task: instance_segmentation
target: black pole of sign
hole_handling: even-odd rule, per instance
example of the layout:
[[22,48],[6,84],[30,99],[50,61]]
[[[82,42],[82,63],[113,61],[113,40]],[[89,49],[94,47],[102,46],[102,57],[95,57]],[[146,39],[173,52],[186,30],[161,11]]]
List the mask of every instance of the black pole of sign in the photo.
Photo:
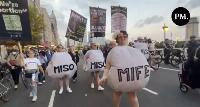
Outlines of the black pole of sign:
[[69,46],[69,42],[70,34],[67,34],[67,49]]

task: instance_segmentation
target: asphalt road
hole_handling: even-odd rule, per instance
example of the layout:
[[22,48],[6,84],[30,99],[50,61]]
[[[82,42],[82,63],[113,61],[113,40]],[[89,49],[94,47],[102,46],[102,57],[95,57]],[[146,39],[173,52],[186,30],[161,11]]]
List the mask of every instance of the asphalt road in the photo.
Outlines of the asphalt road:
[[[71,88],[73,91],[73,93],[69,93],[65,92],[61,95],[58,94],[58,84],[57,80],[54,80],[48,77],[46,83],[38,87],[38,101],[34,103],[31,102],[31,98],[28,97],[28,93],[21,83],[19,89],[13,92],[12,97],[9,102],[6,103],[0,102],[0,107],[112,107],[112,91],[109,87],[105,86],[105,90],[102,92],[100,92],[95,89],[90,89],[90,74],[87,72],[83,72],[82,67],[82,62],[79,65],[78,77],[78,81],[75,83],[71,82]],[[138,92],[138,96],[140,104],[140,107],[200,107],[200,90],[192,90],[185,94],[179,91],[179,83],[177,74],[177,69],[173,70],[174,68],[169,65],[162,64],[161,67],[168,69],[160,69],[156,72],[152,72],[151,75],[150,81],[147,87],[147,90],[142,90]],[[121,101],[121,107],[130,107],[126,94],[124,94]],[[53,95],[55,91],[55,97]]]

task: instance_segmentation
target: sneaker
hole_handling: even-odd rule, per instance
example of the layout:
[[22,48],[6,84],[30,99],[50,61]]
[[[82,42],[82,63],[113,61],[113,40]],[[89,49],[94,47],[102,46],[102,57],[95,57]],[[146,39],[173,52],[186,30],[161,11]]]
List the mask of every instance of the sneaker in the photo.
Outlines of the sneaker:
[[94,83],[91,83],[91,88],[94,89]]
[[33,96],[32,102],[36,102],[37,100],[37,96]]
[[31,93],[30,91],[29,97],[33,97],[32,91]]
[[15,84],[14,89],[18,89],[18,85],[16,85]]
[[61,88],[60,87],[59,94],[62,94],[63,92],[63,88]]
[[44,83],[47,81],[43,80],[43,84]]
[[73,93],[72,92],[71,88],[67,88],[67,92],[69,93]]
[[105,89],[101,86],[98,86],[98,91],[103,91]]
[[42,82],[38,82],[38,85],[42,85],[43,83]]

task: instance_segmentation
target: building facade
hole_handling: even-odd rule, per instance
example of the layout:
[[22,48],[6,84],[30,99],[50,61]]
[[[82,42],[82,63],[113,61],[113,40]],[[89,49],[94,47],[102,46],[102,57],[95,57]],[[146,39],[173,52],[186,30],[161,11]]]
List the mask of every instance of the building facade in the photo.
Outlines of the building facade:
[[37,8],[39,10],[40,14],[42,14],[44,22],[44,27],[43,31],[41,35],[42,35],[42,39],[40,40],[41,44],[46,46],[49,45],[47,46],[52,45],[58,45],[60,42],[58,33],[57,24],[56,17],[53,11],[52,11],[51,15],[49,15],[46,9],[46,8],[41,7],[40,2],[40,0],[28,0],[28,2],[29,6],[33,6]]
[[186,35],[185,39],[187,42],[190,38],[190,36],[195,35],[193,36],[199,37],[199,21],[197,17],[192,17],[189,22],[186,26]]

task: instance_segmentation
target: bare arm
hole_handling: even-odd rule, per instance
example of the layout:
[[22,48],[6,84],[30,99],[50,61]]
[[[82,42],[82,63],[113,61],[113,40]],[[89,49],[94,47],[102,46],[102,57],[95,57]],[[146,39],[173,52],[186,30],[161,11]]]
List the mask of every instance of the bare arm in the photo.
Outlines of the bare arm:
[[104,70],[103,77],[103,78],[107,78],[109,73],[109,71],[111,67],[111,66],[109,62],[106,62],[106,66]]

